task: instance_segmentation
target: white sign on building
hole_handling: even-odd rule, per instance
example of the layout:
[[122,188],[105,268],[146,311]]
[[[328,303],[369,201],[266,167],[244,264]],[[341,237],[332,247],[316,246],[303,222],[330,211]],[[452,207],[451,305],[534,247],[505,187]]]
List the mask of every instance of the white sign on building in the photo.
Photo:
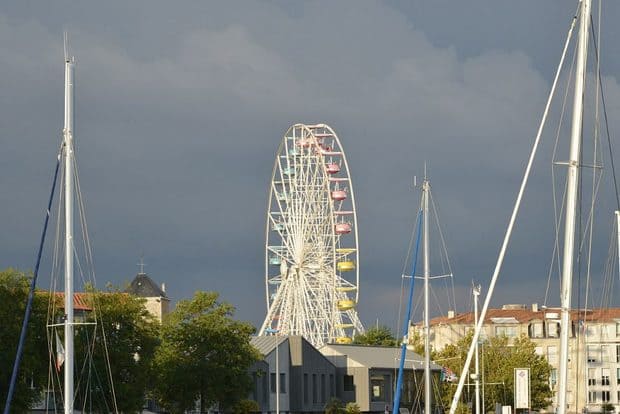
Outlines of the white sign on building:
[[514,405],[515,409],[530,409],[530,368],[514,368]]

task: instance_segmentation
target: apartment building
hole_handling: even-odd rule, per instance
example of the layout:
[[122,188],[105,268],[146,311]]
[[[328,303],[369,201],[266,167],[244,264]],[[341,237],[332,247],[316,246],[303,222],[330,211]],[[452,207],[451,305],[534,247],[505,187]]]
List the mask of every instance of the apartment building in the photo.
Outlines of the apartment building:
[[[601,412],[604,404],[613,404],[616,412],[620,412],[620,308],[598,308],[571,312],[571,331],[569,335],[568,388],[567,400],[569,413]],[[537,353],[545,357],[553,368],[549,379],[552,391],[557,392],[557,374],[559,367],[560,329],[560,310],[540,307],[536,303],[530,306],[520,305],[505,305],[500,309],[488,309],[483,326],[482,337],[505,336],[510,339],[526,334],[535,344]],[[474,327],[474,312],[459,314],[450,311],[448,316],[435,318],[430,321],[430,341],[433,348],[439,350],[449,344],[455,343]],[[422,334],[421,325],[412,326],[412,333]],[[552,403],[555,406],[557,400],[555,395]]]

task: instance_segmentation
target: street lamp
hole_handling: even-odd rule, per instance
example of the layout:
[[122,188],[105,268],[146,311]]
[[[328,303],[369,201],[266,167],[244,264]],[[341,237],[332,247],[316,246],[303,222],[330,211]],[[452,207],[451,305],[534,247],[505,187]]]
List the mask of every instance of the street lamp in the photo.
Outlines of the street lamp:
[[279,357],[279,346],[277,334],[279,333],[279,329],[268,328],[264,330],[267,333],[273,335],[274,339],[275,351],[275,357],[276,361],[275,365],[276,377],[276,414],[280,414],[280,388]]

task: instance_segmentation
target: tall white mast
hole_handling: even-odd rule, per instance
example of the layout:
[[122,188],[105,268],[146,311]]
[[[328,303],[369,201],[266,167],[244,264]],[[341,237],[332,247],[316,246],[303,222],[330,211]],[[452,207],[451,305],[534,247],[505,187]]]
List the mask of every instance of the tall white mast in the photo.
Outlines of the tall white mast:
[[578,38],[572,121],[570,149],[568,165],[565,219],[565,229],[563,253],[561,299],[561,329],[558,401],[557,414],[565,414],[567,401],[567,386],[569,339],[571,329],[570,320],[572,281],[574,261],[575,228],[579,175],[581,135],[583,124],[583,104],[585,85],[590,7],[591,0],[581,0],[580,15],[580,25]]
[[429,245],[429,200],[430,184],[425,175],[422,187],[423,217],[423,253],[424,275],[424,385],[425,397],[424,401],[425,405],[424,414],[431,414],[431,387],[430,364],[430,350],[429,327],[429,280],[430,276]]
[[69,56],[67,48],[67,39],[65,34],[65,89],[64,112],[63,147],[64,192],[65,222],[65,277],[64,294],[65,306],[64,339],[65,356],[64,367],[64,414],[73,414],[74,392],[74,341],[73,270],[74,259],[73,246],[73,160],[74,154],[73,139],[74,75],[74,59]]
[[[479,357],[479,352],[478,347],[479,341],[476,341],[475,348],[475,410],[475,414],[480,414],[480,380]],[[478,323],[478,307],[479,297],[481,290],[480,284],[473,287],[474,305],[474,319],[475,327]]]

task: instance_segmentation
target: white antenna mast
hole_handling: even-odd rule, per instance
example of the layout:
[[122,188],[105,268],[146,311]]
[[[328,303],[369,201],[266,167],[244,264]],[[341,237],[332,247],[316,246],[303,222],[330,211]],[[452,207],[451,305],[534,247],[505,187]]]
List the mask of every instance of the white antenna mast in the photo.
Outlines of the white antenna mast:
[[73,275],[74,254],[73,239],[73,165],[74,154],[73,139],[74,122],[73,118],[74,96],[74,59],[69,57],[68,48],[68,37],[66,31],[64,37],[65,83],[63,146],[63,166],[65,183],[64,187],[65,193],[64,203],[65,227],[65,247],[64,298],[65,304],[64,337],[65,358],[64,365],[64,414],[73,414],[74,396],[74,311],[73,298],[74,294]]

